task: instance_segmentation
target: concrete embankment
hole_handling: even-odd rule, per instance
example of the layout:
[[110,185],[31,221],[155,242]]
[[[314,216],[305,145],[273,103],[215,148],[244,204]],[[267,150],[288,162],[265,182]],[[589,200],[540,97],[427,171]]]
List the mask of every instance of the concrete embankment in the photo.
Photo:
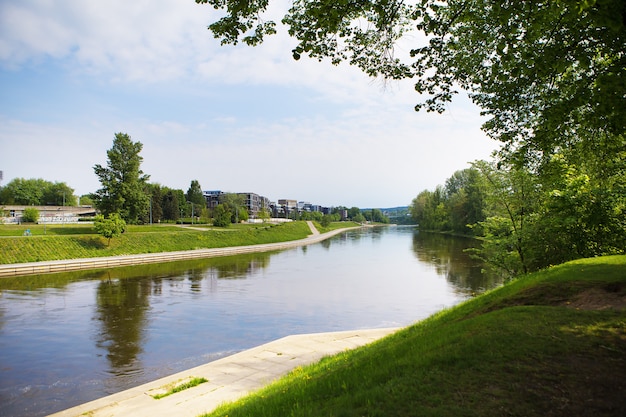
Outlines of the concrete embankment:
[[[284,338],[157,380],[53,414],[51,417],[120,417],[124,416],[145,417],[195,417],[212,411],[222,403],[236,400],[273,382],[299,366],[304,366],[318,361],[324,357],[369,344],[397,331],[397,328],[386,328],[288,336]],[[193,378],[205,378],[207,382],[156,401],[153,395],[165,392],[170,388],[187,382]]]
[[302,240],[221,248],[201,249],[185,251],[167,252],[118,256],[49,261],[0,265],[0,277],[5,277],[30,275],[96,269],[153,263],[157,263],[243,254],[259,252],[276,251],[317,243],[343,232],[355,228],[344,228],[320,234],[310,222],[309,225],[313,234]]

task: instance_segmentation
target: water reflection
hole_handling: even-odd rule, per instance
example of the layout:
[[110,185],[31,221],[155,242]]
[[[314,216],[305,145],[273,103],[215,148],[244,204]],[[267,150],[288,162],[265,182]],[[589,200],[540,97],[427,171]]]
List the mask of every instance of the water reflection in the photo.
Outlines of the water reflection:
[[109,279],[100,282],[96,291],[96,299],[97,305],[95,319],[100,326],[96,342],[96,346],[107,351],[106,357],[110,364],[110,374],[118,376],[131,374],[142,368],[137,356],[142,352],[142,347],[145,337],[146,319],[146,313],[150,306],[149,297],[152,291],[151,281],[140,279]]
[[497,283],[495,279],[487,279],[480,272],[480,265],[462,252],[474,241],[447,236],[420,233],[409,227],[386,227],[352,231],[311,246],[280,252],[136,266],[105,270],[0,279],[0,415],[25,416],[43,415],[147,382],[289,334],[407,325]]
[[461,292],[468,295],[478,294],[502,284],[502,278],[494,274],[485,272],[481,262],[470,257],[466,249],[478,246],[479,242],[474,239],[459,237],[436,233],[421,232],[416,230],[413,235],[413,252],[420,261],[432,265],[439,275],[445,276],[446,280]]

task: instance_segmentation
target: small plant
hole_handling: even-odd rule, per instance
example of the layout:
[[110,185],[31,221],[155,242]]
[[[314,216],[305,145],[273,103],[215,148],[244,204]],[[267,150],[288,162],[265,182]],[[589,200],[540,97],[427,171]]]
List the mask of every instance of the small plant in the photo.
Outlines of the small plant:
[[180,385],[175,386],[171,388],[164,393],[152,395],[153,399],[160,399],[178,392],[194,387],[203,383],[208,382],[207,378],[200,377],[196,377],[187,382]]
[[103,236],[108,239],[108,246],[110,246],[111,238],[119,236],[125,231],[126,225],[125,221],[116,213],[112,213],[105,219],[103,215],[96,215],[94,222],[94,227],[97,233]]

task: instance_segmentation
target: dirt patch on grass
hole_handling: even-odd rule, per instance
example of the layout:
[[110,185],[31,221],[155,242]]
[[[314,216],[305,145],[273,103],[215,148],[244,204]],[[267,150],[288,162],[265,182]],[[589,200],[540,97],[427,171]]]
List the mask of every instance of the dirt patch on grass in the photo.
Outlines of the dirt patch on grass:
[[484,313],[508,307],[537,305],[546,306],[564,306],[584,310],[602,310],[609,309],[622,310],[626,309],[626,284],[621,282],[606,283],[572,282],[565,284],[550,284],[540,285],[524,290],[513,296],[488,307]]
[[603,287],[595,287],[586,289],[575,295],[569,300],[561,305],[573,308],[584,310],[601,310],[610,309],[621,310],[626,309],[626,295],[624,290],[624,286],[620,283],[616,283],[607,285]]

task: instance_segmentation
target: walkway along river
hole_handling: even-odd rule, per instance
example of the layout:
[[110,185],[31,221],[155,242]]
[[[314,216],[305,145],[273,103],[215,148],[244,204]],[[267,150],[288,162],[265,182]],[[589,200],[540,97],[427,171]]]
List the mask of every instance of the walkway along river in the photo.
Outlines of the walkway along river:
[[38,262],[11,264],[0,264],[0,277],[30,275],[116,267],[152,263],[167,262],[223,256],[230,256],[240,254],[275,251],[317,243],[353,228],[343,228],[320,234],[311,221],[307,221],[312,234],[304,239],[273,243],[221,248],[200,249],[196,250],[154,253],[105,257]]
[[41,416],[139,385],[288,335],[359,329],[405,326],[499,284],[499,280],[481,274],[481,267],[462,251],[474,241],[418,232],[413,228],[387,227],[351,230],[318,243],[271,253],[266,252],[196,260],[0,279],[0,415],[23,416]]

